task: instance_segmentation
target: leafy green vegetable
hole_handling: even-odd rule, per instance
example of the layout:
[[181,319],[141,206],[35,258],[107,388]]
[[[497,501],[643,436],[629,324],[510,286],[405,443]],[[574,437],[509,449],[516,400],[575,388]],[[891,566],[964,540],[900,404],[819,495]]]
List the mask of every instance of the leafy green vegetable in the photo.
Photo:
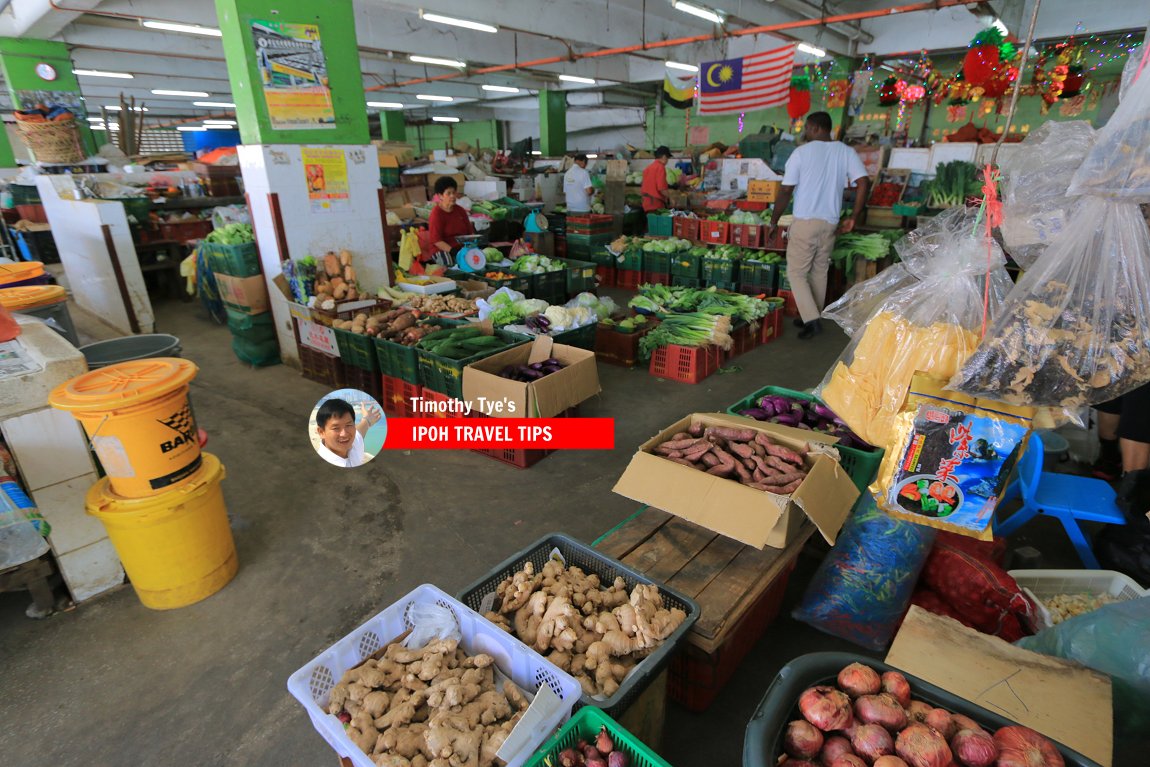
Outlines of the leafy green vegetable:
[[225,245],[237,245],[255,242],[254,230],[250,224],[232,223],[210,233],[204,240],[210,243]]
[[660,324],[640,339],[639,345],[640,355],[647,359],[656,348],[670,344],[693,346],[717,345],[729,349],[732,342],[729,332],[731,327],[730,318],[725,316],[699,313],[669,314]]
[[965,204],[966,197],[976,197],[981,195],[981,183],[978,178],[978,169],[973,163],[956,160],[941,164],[937,167],[935,178],[923,184],[927,189],[926,197],[928,206],[934,208],[956,207]]

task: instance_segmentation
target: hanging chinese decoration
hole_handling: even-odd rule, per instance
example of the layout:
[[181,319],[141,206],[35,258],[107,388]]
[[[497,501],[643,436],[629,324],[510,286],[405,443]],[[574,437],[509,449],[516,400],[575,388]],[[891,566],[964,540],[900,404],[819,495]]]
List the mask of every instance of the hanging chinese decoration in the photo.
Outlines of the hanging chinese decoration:
[[926,89],[923,85],[917,84],[905,84],[901,92],[901,98],[904,103],[908,105],[912,105],[922,100],[926,94]]
[[810,79],[805,76],[794,76],[791,81],[791,87],[786,111],[792,120],[797,120],[809,112],[811,106]]
[[1079,95],[1082,91],[1086,81],[1086,73],[1082,65],[1078,64],[1072,64],[1068,66],[1067,73],[1063,82],[1062,90],[1059,97],[1062,99],[1069,99]]
[[878,94],[878,101],[881,106],[892,106],[900,102],[900,96],[897,87],[900,81],[896,78],[892,76],[884,80],[879,89]]
[[827,81],[827,96],[826,105],[828,109],[837,109],[845,107],[847,103],[847,98],[851,88],[849,80],[841,79]]
[[990,27],[981,32],[971,41],[969,49],[963,60],[963,71],[965,79],[971,86],[984,86],[1001,73],[1014,59],[1017,53],[1014,43],[998,28]]
[[1041,114],[1047,114],[1050,107],[1062,97],[1071,98],[1079,94],[1085,83],[1085,71],[1080,62],[1081,52],[1072,40],[1058,43],[1040,53],[1035,65],[1032,81],[1039,90],[1042,100]]

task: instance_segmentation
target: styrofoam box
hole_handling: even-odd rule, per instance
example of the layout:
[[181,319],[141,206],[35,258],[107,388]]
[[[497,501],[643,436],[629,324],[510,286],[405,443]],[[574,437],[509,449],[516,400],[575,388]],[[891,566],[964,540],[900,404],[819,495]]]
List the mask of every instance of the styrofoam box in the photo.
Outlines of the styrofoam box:
[[[553,731],[570,716],[571,708],[580,699],[581,687],[578,682],[512,636],[434,586],[423,584],[378,614],[292,674],[288,681],[289,692],[303,705],[317,730],[340,757],[348,757],[356,767],[374,767],[372,760],[349,739],[341,722],[334,716],[325,713],[330,691],[346,671],[355,666],[412,627],[410,612],[415,606],[435,604],[450,609],[454,614],[462,635],[461,648],[470,655],[482,653],[492,656],[497,667],[517,685],[528,693],[534,693],[546,684],[563,702],[551,716],[540,721],[531,733],[526,745],[507,762],[508,767],[520,767]],[[515,732],[529,724],[525,721],[516,727]]]
[[395,286],[402,290],[423,295],[427,295],[450,292],[456,289],[457,285],[453,280],[445,280],[441,282],[431,282],[424,284],[408,282],[398,282]]
[[1037,569],[1033,570],[1013,570],[1008,572],[1034,602],[1038,613],[1036,629],[1045,629],[1054,625],[1049,611],[1043,602],[1047,599],[1062,594],[1110,595],[1121,601],[1129,601],[1146,596],[1148,592],[1127,576],[1116,571],[1100,570],[1083,570]]

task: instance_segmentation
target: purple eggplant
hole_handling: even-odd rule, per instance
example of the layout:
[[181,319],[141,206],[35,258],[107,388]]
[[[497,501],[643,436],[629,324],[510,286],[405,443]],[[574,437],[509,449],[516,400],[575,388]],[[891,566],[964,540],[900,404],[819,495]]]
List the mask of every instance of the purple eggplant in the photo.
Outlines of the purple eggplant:
[[753,418],[757,420],[763,421],[767,420],[771,417],[766,409],[760,408],[750,408],[739,411],[739,415],[746,417]]

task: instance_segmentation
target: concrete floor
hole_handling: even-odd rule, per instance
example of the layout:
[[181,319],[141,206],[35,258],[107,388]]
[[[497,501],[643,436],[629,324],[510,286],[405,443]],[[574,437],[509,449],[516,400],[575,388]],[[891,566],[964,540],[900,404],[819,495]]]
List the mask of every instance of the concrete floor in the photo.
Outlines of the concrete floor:
[[[305,436],[308,413],[325,390],[284,366],[253,370],[237,361],[230,350],[227,329],[212,323],[196,303],[157,303],[157,331],[176,334],[201,371],[191,386],[197,414],[227,472],[224,488],[242,569],[226,589],[199,604],[169,613],[143,608],[128,587],[40,622],[24,618],[25,596],[0,594],[0,722],[0,754],[4,765],[104,766],[245,765],[335,767],[335,757],[286,688],[287,677],[320,651],[420,583],[431,582],[453,594],[517,549],[555,530],[590,542],[633,512],[637,504],[610,492],[636,445],[685,412],[719,410],[765,384],[802,389],[816,384],[843,347],[844,337],[834,330],[803,344],[789,326],[781,340],[735,360],[731,367],[695,386],[659,381],[643,371],[600,366],[603,394],[583,408],[583,415],[616,417],[616,447],[614,451],[559,452],[526,472],[465,452],[385,453],[364,468],[350,473],[319,461]],[[791,585],[785,610],[708,713],[696,716],[670,703],[661,755],[678,767],[740,763],[744,727],[777,669],[796,655],[819,649],[858,649],[786,618],[817,560],[804,557]],[[1061,560],[1056,538],[1046,554]]]

